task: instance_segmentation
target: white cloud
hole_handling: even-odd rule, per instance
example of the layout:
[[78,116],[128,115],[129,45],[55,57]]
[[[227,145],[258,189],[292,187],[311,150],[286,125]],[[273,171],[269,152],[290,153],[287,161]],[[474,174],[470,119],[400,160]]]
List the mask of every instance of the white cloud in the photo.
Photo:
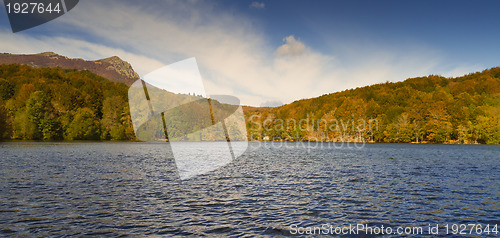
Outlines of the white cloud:
[[265,4],[263,2],[259,2],[256,1],[252,2],[249,6],[250,8],[263,9],[265,8]]
[[260,107],[276,107],[281,106],[284,104],[281,101],[277,100],[269,100],[271,101],[267,101],[260,104]]
[[296,38],[292,35],[286,37],[282,40],[286,43],[282,45],[275,52],[279,55],[299,55],[304,53],[305,51],[305,45],[301,42],[295,39]]

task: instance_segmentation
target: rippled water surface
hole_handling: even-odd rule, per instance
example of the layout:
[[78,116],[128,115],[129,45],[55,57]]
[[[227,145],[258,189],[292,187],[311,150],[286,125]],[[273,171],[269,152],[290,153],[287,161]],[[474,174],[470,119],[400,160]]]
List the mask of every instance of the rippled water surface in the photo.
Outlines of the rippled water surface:
[[326,224],[345,225],[360,223],[378,226],[415,226],[446,223],[463,223],[500,224],[500,147],[483,145],[432,145],[368,144],[357,150],[353,145],[337,148],[329,144],[317,144],[307,148],[298,143],[278,144],[254,142],[242,156],[226,166],[209,173],[186,180],[179,180],[172,155],[165,144],[129,143],[0,143],[0,236],[58,236],[67,235],[138,236],[146,235],[169,236],[273,236],[290,235],[292,223],[303,227]]

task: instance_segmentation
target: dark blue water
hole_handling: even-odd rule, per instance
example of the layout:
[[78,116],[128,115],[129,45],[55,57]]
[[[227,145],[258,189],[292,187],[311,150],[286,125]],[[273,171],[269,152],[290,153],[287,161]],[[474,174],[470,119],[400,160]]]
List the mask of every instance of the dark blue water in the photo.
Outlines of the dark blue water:
[[186,180],[179,180],[174,161],[165,144],[129,143],[0,143],[0,236],[128,236],[154,235],[159,236],[285,236],[295,232],[291,225],[298,227],[312,227],[327,224],[334,226],[348,226],[352,224],[392,227],[405,226],[412,227],[433,225],[474,223],[496,225],[500,224],[500,146],[474,145],[437,145],[367,144],[362,148],[342,146],[338,148],[323,143],[309,148],[295,143],[259,145],[255,142],[244,155],[226,166],[209,173]]

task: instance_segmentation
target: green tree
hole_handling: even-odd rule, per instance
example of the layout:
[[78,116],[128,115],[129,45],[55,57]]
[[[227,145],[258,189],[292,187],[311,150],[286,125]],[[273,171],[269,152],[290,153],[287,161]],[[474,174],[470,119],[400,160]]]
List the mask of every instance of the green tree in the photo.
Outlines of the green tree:
[[96,119],[94,114],[91,109],[87,108],[80,108],[76,111],[75,115],[66,132],[66,138],[70,140],[99,140],[100,136],[99,125],[99,121]]
[[35,139],[34,137],[36,126],[28,117],[26,110],[20,110],[15,114],[14,121],[14,127],[13,136],[12,134],[13,139],[18,139],[31,140]]
[[[115,140],[120,140],[124,139],[125,134],[125,129],[121,126],[123,130],[123,136],[115,137],[117,136],[118,126],[123,125],[120,120],[122,115],[123,107],[125,103],[122,97],[118,96],[112,96],[105,99],[104,98],[102,110],[101,131],[101,139],[109,139],[109,135]],[[115,128],[114,133],[111,133],[111,129]]]
[[110,133],[112,141],[113,140],[122,140],[126,139],[125,132],[125,128],[121,125],[116,125],[111,129]]
[[45,140],[54,140],[61,139],[62,137],[62,132],[61,130],[59,121],[52,117],[46,114],[44,118],[41,120],[40,125],[41,130],[42,134],[42,139]]
[[11,130],[10,125],[10,119],[8,115],[2,99],[0,97],[0,140],[4,139],[9,137],[10,131]]
[[500,116],[497,114],[490,114],[487,116],[478,116],[477,120],[477,124],[476,127],[478,132],[479,138],[480,139],[485,143],[490,144],[500,144]]
[[48,102],[47,97],[45,93],[41,91],[37,91],[32,93],[28,100],[26,104],[26,108],[28,119],[32,122],[35,127],[33,133],[30,137],[33,139],[43,139],[43,131],[42,133],[44,119],[48,111]]
[[393,133],[394,138],[396,142],[400,142],[407,143],[411,142],[415,137],[414,126],[411,124],[409,114],[407,113],[403,113],[398,119],[396,123],[395,123],[393,127],[395,131]]

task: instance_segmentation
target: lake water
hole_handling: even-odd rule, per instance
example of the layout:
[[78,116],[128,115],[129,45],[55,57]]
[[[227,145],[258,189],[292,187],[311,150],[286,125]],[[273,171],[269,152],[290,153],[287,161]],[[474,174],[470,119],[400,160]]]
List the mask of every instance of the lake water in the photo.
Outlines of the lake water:
[[471,223],[494,226],[500,224],[500,146],[480,145],[367,144],[357,149],[353,144],[335,147],[325,143],[307,147],[297,143],[252,142],[244,154],[229,164],[214,171],[185,180],[179,180],[173,157],[165,143],[0,143],[0,236],[62,236],[66,235],[137,236],[149,235],[166,236],[284,236],[299,232],[298,228],[317,227],[326,224],[337,227],[359,224],[376,227],[426,227],[439,224],[442,230],[445,224],[466,224]]

